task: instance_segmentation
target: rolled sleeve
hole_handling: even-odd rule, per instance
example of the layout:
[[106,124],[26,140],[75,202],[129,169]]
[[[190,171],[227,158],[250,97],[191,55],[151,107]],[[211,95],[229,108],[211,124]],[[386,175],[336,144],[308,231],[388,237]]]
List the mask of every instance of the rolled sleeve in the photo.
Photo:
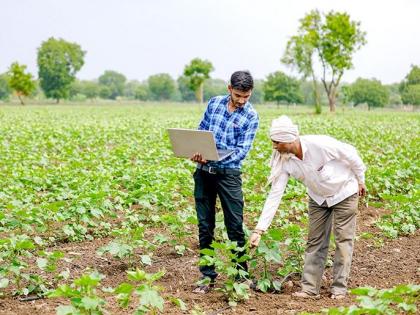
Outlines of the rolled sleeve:
[[286,187],[288,180],[289,176],[286,172],[282,172],[280,175],[272,184],[270,192],[265,202],[264,207],[257,224],[256,229],[266,231],[269,227],[276,213],[280,203]]

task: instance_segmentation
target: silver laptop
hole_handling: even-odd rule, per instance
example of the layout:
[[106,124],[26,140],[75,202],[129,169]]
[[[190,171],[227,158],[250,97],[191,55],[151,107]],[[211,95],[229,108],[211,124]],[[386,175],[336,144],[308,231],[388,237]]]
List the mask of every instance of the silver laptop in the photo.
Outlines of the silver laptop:
[[201,154],[204,159],[211,161],[219,161],[224,159],[233,153],[235,150],[225,150],[217,149],[213,133],[210,131],[175,128],[169,128],[168,130],[169,136],[175,156],[191,158],[197,152]]

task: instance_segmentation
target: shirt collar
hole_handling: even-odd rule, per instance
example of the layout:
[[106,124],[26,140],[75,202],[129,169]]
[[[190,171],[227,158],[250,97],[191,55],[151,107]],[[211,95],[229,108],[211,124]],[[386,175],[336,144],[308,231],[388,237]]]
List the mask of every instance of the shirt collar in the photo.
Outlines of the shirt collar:
[[306,153],[308,149],[307,145],[304,139],[300,138],[299,139],[301,144],[302,150],[302,160],[300,160],[297,156],[293,155],[292,158],[295,159],[299,160],[300,161],[304,161],[306,156]]

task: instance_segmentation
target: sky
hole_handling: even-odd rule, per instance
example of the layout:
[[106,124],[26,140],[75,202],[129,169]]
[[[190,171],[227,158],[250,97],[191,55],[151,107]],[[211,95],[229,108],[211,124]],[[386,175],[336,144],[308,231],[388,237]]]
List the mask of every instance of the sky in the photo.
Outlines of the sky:
[[51,37],[59,38],[78,43],[86,53],[84,66],[77,74],[78,79],[97,79],[106,69],[123,73],[130,80],[145,80],[151,75],[159,73],[169,73],[174,79],[181,75],[186,64],[197,57],[211,61],[215,69],[210,76],[227,80],[233,71],[247,69],[258,79],[264,79],[269,73],[280,70],[296,76],[292,70],[281,64],[280,60],[284,53],[288,39],[297,33],[299,19],[314,8],[322,12],[337,11],[346,11],[354,21],[361,21],[361,29],[367,33],[367,44],[354,54],[354,68],[344,73],[343,81],[351,82],[360,77],[378,79],[387,84],[401,81],[410,70],[412,64],[420,65],[420,0],[268,0],[70,0],[0,0],[0,73],[6,72],[12,62],[16,61],[27,65],[30,72],[37,76],[37,50],[43,41]]

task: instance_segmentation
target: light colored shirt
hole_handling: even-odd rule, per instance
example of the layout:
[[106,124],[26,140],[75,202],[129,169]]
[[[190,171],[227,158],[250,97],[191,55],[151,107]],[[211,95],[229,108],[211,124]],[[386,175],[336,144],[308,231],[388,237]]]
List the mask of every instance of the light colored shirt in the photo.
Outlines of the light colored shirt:
[[308,135],[300,137],[303,154],[302,161],[293,155],[289,158],[283,161],[281,173],[272,183],[271,189],[258,222],[256,229],[265,231],[270,225],[278,208],[290,175],[303,183],[308,189],[308,194],[317,204],[322,205],[325,200],[329,207],[334,205],[342,201],[353,194],[358,192],[358,184],[364,184],[366,167],[358,154],[356,149],[351,145],[339,141],[329,136],[317,135]]

